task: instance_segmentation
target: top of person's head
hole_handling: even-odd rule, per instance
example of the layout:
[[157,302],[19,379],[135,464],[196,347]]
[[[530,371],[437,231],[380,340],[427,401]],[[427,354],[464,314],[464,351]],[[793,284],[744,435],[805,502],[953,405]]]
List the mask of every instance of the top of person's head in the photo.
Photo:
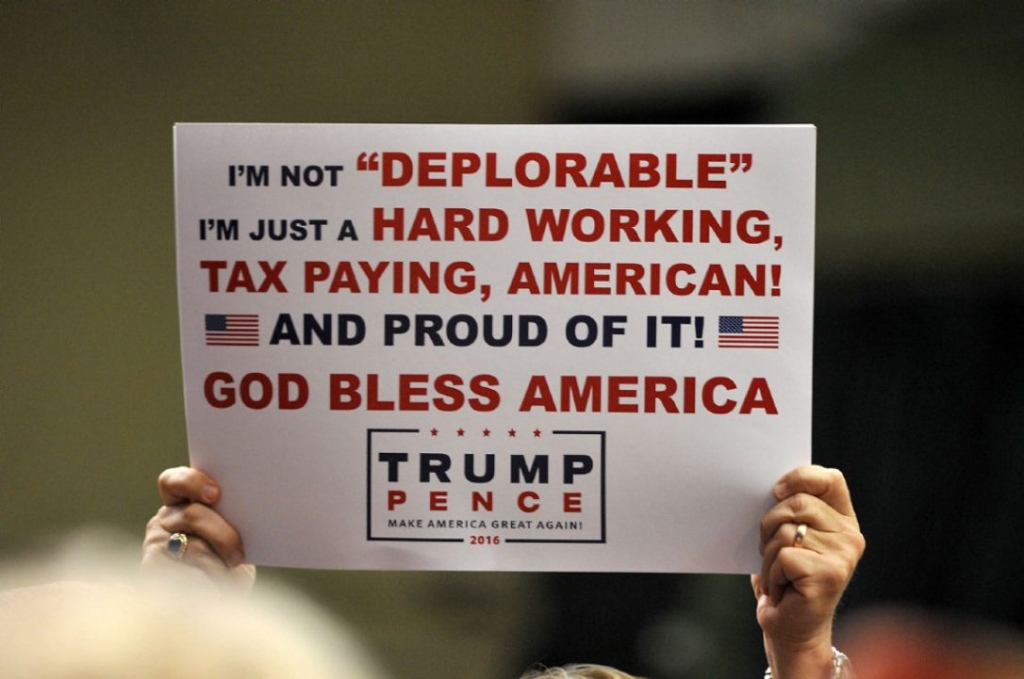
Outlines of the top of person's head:
[[[226,596],[210,589],[171,583],[164,586],[129,584],[111,573],[125,573],[123,561],[113,559],[99,563],[90,558],[85,582],[80,580],[63,558],[13,564],[0,574],[0,677],[7,679],[234,679],[379,679],[381,675],[351,634],[335,620],[292,591],[265,582],[250,598]],[[59,575],[61,580],[32,584],[31,579]],[[104,571],[100,582],[87,576]]]
[[576,664],[559,667],[544,668],[532,670],[523,675],[522,679],[637,679],[631,675],[611,667],[599,665]]

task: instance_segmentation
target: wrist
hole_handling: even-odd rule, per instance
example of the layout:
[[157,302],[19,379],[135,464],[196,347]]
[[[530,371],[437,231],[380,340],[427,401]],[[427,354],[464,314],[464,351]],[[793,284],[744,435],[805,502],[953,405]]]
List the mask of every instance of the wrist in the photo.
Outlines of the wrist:
[[849,658],[834,646],[830,646],[827,654],[823,654],[816,650],[806,650],[794,656],[776,658],[769,652],[769,665],[763,679],[856,679]]
[[773,679],[834,679],[833,664],[834,656],[830,633],[818,635],[815,639],[799,641],[783,641],[765,635],[765,651]]

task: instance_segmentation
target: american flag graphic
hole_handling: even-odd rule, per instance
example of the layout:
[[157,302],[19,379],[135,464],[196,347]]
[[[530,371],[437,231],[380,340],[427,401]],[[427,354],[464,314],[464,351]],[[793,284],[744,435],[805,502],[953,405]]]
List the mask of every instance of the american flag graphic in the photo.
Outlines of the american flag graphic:
[[207,346],[259,346],[259,318],[257,314],[205,314],[205,342]]
[[750,348],[779,349],[779,318],[775,316],[720,316],[719,321],[718,348]]

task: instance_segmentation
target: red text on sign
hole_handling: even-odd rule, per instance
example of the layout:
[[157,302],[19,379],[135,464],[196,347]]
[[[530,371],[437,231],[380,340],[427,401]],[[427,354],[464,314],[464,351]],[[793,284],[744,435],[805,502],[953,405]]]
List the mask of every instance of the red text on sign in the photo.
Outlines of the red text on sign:
[[384,152],[380,154],[381,184],[386,187],[463,187],[469,178],[479,175],[483,185],[490,188],[519,186],[529,188],[548,186],[563,188],[627,188],[726,189],[726,180],[722,178],[729,169],[727,154],[699,153],[696,158],[695,178],[684,170],[678,154],[631,153],[627,154],[601,153],[593,161],[582,153],[568,152],[549,154],[537,152],[525,152],[516,157],[509,168],[499,168],[498,154],[488,153],[431,151],[412,154],[401,152]]

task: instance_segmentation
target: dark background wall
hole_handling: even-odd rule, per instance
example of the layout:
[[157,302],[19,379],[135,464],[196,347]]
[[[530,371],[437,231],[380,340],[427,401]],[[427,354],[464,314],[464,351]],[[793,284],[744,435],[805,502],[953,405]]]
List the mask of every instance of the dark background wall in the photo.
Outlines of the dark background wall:
[[[162,468],[186,462],[175,285],[171,127],[177,121],[398,122],[811,122],[819,128],[814,440],[815,460],[845,470],[870,547],[844,607],[844,617],[881,603],[904,603],[1024,629],[1024,585],[1018,576],[1024,520],[1024,379],[1019,328],[1024,327],[1024,126],[1024,20],[1013,2],[848,3],[857,10],[824,9],[817,3],[519,3],[227,3],[4,2],[0,18],[0,558],[87,524],[112,524],[137,539],[157,503],[153,481]],[[748,582],[732,576],[675,576],[281,572],[270,574],[296,582],[356,624],[397,674],[420,679],[513,676],[529,662],[600,661],[664,678],[758,676],[763,663]]]

